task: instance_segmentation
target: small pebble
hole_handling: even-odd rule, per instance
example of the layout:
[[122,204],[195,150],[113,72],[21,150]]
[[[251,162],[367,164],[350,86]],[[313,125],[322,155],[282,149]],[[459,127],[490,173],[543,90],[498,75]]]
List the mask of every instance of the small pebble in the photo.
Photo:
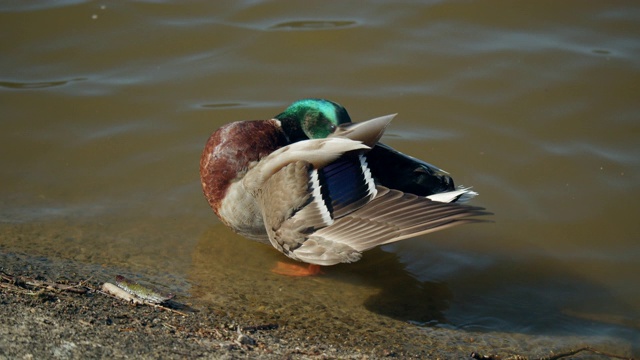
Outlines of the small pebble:
[[252,345],[252,346],[256,345],[256,341],[252,338],[246,335],[242,334],[240,334],[237,339],[237,340],[240,344],[247,345]]

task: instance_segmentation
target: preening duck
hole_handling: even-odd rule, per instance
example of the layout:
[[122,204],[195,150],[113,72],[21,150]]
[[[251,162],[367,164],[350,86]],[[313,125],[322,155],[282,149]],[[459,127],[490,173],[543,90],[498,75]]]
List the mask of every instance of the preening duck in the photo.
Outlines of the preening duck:
[[[377,246],[406,239],[466,223],[479,221],[478,216],[487,214],[483,208],[460,204],[477,194],[467,188],[455,188],[452,178],[439,168],[399,152],[378,141],[395,115],[389,115],[358,123],[352,123],[347,111],[337,103],[321,99],[303,99],[292,104],[282,113],[269,120],[239,121],[225,125],[213,133],[206,143],[200,162],[200,172],[203,191],[211,207],[222,222],[244,237],[269,244],[292,259],[310,264],[326,266],[357,261],[362,257],[362,252]],[[311,266],[309,272],[316,272],[319,267]]]

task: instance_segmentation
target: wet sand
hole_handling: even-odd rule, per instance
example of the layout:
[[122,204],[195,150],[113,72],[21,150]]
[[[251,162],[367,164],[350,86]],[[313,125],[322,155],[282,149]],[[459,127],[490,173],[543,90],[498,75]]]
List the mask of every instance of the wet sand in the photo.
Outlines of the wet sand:
[[[248,358],[281,359],[353,358],[359,359],[400,358],[468,358],[472,352],[485,355],[499,355],[505,358],[516,355],[538,358],[564,352],[587,345],[595,345],[602,350],[630,357],[631,350],[620,344],[607,343],[589,344],[585,340],[515,334],[477,333],[434,327],[421,327],[373,314],[367,324],[351,324],[362,331],[331,333],[332,325],[316,324],[301,326],[295,322],[289,324],[286,319],[265,323],[262,316],[253,316],[255,311],[230,303],[227,308],[212,308],[210,304],[178,294],[174,306],[179,311],[169,311],[150,306],[135,306],[95,291],[101,287],[104,278],[115,277],[115,269],[69,261],[0,251],[1,269],[4,275],[0,287],[0,358],[95,358],[100,357],[123,358],[220,358],[225,359]],[[32,279],[37,282],[76,285],[85,292],[38,288],[11,279]],[[603,358],[597,355],[582,352],[580,358]]]

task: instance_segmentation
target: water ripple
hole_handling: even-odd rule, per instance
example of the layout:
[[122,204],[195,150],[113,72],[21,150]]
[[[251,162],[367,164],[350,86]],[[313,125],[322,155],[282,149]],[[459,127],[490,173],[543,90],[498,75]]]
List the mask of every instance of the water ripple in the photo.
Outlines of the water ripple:
[[344,28],[353,27],[357,25],[357,21],[352,21],[344,20],[340,21],[320,20],[308,20],[304,21],[290,21],[278,23],[270,27],[270,29],[275,30],[328,30],[340,28]]
[[81,81],[86,81],[88,78],[75,78],[68,80],[54,80],[50,81],[28,82],[6,81],[0,81],[0,87],[11,89],[25,90],[26,89],[39,89],[55,87],[63,86],[68,84],[72,82]]
[[615,162],[621,164],[633,165],[638,163],[638,159],[637,154],[633,154],[627,151],[621,151],[606,147],[595,145],[597,144],[582,142],[543,142],[539,144],[544,150],[551,154],[566,156],[575,156],[581,154],[591,154],[599,158]]

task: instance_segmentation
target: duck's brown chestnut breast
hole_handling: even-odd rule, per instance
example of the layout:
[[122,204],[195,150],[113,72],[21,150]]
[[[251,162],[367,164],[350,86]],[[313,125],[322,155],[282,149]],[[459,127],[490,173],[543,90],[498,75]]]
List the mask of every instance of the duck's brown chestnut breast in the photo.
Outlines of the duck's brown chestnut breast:
[[219,208],[228,188],[232,182],[240,179],[246,172],[250,163],[255,162],[281,147],[287,145],[287,140],[278,120],[270,120],[240,121],[225,125],[214,132],[207,141],[200,160],[200,172],[201,182],[204,194],[215,213],[219,216]]

